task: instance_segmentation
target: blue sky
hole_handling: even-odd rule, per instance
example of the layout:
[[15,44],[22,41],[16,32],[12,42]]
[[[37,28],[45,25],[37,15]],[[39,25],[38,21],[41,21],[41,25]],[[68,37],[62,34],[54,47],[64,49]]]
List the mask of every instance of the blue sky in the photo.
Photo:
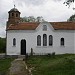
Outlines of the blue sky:
[[69,8],[62,3],[66,0],[0,0],[0,37],[5,37],[6,33],[5,35],[6,26],[6,22],[8,19],[8,11],[14,7],[14,3],[15,4],[17,9],[21,12],[21,17],[28,16],[35,16],[33,17],[42,16],[46,21],[53,22],[67,21],[68,18],[75,13],[75,10],[72,9],[74,5],[70,5],[72,6]]

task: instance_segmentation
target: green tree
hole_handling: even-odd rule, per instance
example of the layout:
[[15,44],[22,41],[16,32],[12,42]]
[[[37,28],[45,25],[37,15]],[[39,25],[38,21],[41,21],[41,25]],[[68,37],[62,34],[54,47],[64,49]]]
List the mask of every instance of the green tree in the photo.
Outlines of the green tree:
[[[64,4],[69,7],[71,6],[71,4],[74,4],[74,0],[65,0],[63,4]],[[54,1],[61,1],[61,0],[54,0]],[[74,10],[75,8],[73,7]],[[62,1],[63,1],[63,0]]]
[[67,21],[75,21],[75,14],[71,16]]
[[74,3],[74,0],[65,0],[64,4],[67,4],[65,5],[70,7],[71,4]]
[[1,38],[0,36],[0,53],[4,53],[6,50],[6,39],[5,38]]
[[42,16],[38,16],[36,19],[36,22],[40,22],[45,21]]
[[27,16],[21,18],[22,23],[23,22],[40,22],[44,21],[43,17],[41,16],[36,17],[32,16],[26,17]]

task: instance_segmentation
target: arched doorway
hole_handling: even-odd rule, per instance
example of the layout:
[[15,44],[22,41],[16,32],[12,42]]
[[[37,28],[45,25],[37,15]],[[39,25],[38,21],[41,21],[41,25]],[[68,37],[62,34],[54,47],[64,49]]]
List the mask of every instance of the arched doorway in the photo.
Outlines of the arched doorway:
[[26,55],[26,40],[24,39],[22,40],[21,41],[21,55]]

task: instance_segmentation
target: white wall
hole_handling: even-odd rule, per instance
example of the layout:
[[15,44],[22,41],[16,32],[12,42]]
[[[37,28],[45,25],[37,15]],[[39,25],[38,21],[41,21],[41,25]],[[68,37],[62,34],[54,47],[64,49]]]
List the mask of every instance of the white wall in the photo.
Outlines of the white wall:
[[[72,30],[54,30],[52,26],[51,27],[50,23],[44,22],[43,23],[39,23],[41,24],[35,29],[37,30],[29,30],[31,31],[25,30],[16,30],[12,31],[14,30],[7,31],[7,55],[20,55],[21,53],[21,46],[20,48],[21,43],[20,43],[22,39],[25,39],[26,41],[26,52],[29,53],[31,52],[31,48],[33,48],[34,53],[49,53],[56,52],[56,54],[70,53],[74,53],[75,49],[74,45],[75,41],[74,39],[75,35],[74,36],[75,32]],[[47,44],[47,45],[45,48],[43,45],[43,39],[41,40],[42,45],[39,47],[37,45],[37,35],[41,35],[41,38],[43,38],[43,33],[44,34],[47,34],[47,40],[48,41],[50,40],[48,39],[49,35],[52,35],[53,37],[53,46],[49,46],[48,43],[47,41]],[[64,47],[60,46],[60,39],[63,37],[65,40],[65,46]],[[16,42],[16,47],[13,46],[13,38],[16,38],[17,44]],[[47,31],[43,31],[42,28],[43,30],[43,25],[47,25]]]
[[74,54],[75,52],[75,30],[74,32]]

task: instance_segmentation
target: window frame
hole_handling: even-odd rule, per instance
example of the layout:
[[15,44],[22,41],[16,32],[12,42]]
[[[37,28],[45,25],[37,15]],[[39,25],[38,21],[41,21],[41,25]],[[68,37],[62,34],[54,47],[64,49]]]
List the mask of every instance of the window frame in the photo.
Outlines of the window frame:
[[18,17],[18,13],[16,13],[16,17]]
[[51,35],[49,35],[49,46],[53,46],[53,36]]
[[61,46],[65,46],[65,42],[64,38],[61,38],[60,40],[60,44]]
[[47,34],[43,34],[43,46],[47,46]]
[[43,31],[47,31],[47,25],[43,25]]
[[39,34],[37,37],[37,46],[41,46],[41,36]]
[[12,13],[12,18],[14,15],[14,13]]
[[17,39],[13,38],[13,46],[16,46],[16,40]]

